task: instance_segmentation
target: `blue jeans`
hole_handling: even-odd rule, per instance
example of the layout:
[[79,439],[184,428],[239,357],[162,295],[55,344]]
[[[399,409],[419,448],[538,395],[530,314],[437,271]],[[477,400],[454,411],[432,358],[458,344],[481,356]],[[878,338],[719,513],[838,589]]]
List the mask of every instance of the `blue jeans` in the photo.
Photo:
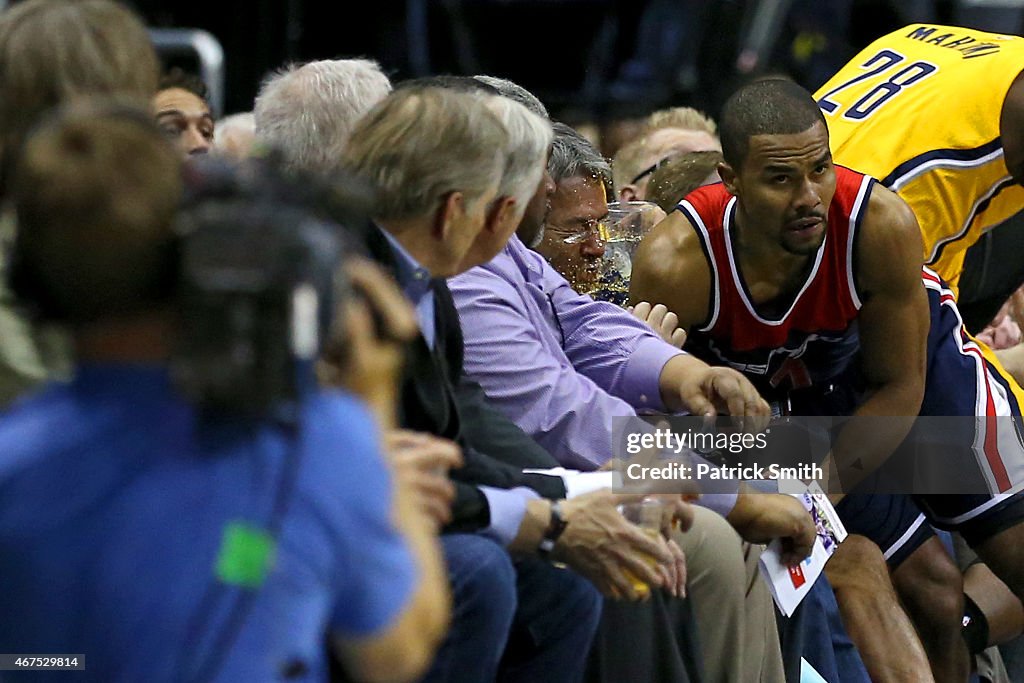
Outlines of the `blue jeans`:
[[834,594],[826,577],[822,573],[791,619],[780,618],[779,623],[787,680],[799,680],[799,663],[802,656],[828,683],[871,683],[859,654],[844,628]]
[[424,682],[429,683],[489,683],[497,680],[503,683],[570,683],[581,678],[585,660],[600,617],[601,599],[595,588],[586,580],[570,571],[556,568],[536,558],[513,561],[505,549],[487,537],[465,534],[442,535],[442,544],[447,564],[454,604],[451,628]]

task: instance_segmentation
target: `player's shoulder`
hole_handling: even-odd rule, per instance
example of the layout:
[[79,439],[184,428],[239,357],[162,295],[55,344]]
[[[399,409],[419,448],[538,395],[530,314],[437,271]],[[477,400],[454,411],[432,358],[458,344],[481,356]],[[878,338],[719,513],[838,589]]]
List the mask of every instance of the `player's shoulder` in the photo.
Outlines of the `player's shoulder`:
[[703,261],[702,241],[691,213],[678,208],[652,228],[641,244],[638,255],[648,268],[656,268],[669,277],[677,276],[681,266],[691,265],[691,261]]
[[920,230],[914,213],[907,203],[896,194],[875,182],[870,197],[867,213],[857,237],[858,282],[866,294],[881,287],[888,287],[895,281],[918,281],[922,263],[924,248]]
[[664,304],[678,316],[683,327],[702,321],[707,311],[701,307],[707,302],[711,286],[711,269],[707,248],[690,216],[682,210],[674,210],[644,238],[634,258],[630,297],[633,302],[645,301]]
[[876,182],[872,186],[867,208],[868,212],[864,224],[864,231],[869,234],[906,233],[920,236],[920,229],[915,215],[909,204],[893,191]]

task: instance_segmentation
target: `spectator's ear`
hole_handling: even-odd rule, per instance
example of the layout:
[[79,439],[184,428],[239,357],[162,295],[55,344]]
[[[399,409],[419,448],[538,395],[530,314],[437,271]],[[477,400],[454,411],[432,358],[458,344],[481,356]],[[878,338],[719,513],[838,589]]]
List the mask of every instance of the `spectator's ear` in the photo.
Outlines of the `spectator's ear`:
[[619,191],[619,200],[624,202],[637,200],[638,198],[635,185],[629,184],[622,187]]
[[434,237],[442,241],[446,240],[450,233],[453,223],[461,219],[466,211],[464,194],[459,191],[453,191],[444,195],[434,215],[432,230]]
[[516,215],[517,203],[515,198],[510,196],[501,196],[494,200],[488,210],[484,226],[484,231],[493,234],[497,234],[505,230],[506,226],[513,224],[518,225],[520,217]]

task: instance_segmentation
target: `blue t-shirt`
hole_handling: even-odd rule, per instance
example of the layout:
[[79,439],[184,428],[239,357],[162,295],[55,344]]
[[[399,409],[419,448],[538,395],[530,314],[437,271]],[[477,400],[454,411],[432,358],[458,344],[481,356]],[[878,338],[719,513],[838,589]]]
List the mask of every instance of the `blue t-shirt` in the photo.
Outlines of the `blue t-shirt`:
[[[155,366],[109,365],[84,366],[72,384],[53,387],[0,415],[0,653],[85,653],[86,673],[49,672],[54,680],[181,681],[196,677],[229,681],[281,681],[285,670],[298,675],[287,680],[325,680],[324,635],[368,636],[391,624],[409,600],[415,581],[415,563],[390,521],[391,490],[370,414],[355,400],[339,393],[320,393],[304,403],[299,436],[272,421],[205,421],[172,390],[166,370]],[[281,514],[274,512],[277,497],[285,499]],[[266,533],[277,525],[276,544]]]

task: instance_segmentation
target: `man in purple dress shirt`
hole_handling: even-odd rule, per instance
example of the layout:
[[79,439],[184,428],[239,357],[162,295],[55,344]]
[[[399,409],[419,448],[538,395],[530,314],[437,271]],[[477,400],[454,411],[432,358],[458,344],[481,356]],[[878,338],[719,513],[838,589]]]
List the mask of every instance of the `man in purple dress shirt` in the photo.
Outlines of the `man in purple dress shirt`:
[[[566,468],[593,471],[611,459],[613,418],[636,416],[637,410],[672,411],[688,407],[674,370],[693,359],[664,341],[644,323],[615,306],[580,295],[539,255],[523,244],[540,244],[555,183],[545,176],[518,229],[506,247],[491,262],[448,280],[462,323],[465,346],[465,373],[483,388],[490,402],[553,454]],[[756,554],[741,549],[739,540],[718,515],[706,511],[695,516],[693,530],[677,539],[684,546],[709,680],[783,681],[770,597],[759,580],[749,581],[756,569]],[[812,523],[800,505],[787,496],[745,493],[708,496],[701,502],[723,514],[746,539],[757,542],[776,535],[785,536]],[[557,173],[599,179],[608,174],[607,163],[597,155],[580,160],[581,139],[568,139],[563,132],[556,136],[548,168]],[[691,411],[707,407],[697,404]]]

